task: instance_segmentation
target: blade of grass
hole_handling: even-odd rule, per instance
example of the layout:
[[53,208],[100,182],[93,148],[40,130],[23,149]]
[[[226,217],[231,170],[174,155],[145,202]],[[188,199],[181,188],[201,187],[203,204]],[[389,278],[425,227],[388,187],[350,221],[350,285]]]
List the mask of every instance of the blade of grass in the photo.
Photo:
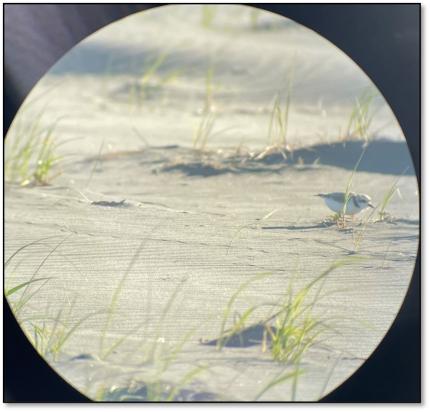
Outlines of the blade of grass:
[[73,234],[70,234],[63,239],[53,248],[51,250],[43,259],[41,263],[40,263],[31,277],[28,284],[26,285],[22,294],[17,304],[17,307],[22,307],[22,302],[31,284],[32,284],[31,281],[33,281],[40,270],[44,265],[51,255]]
[[19,248],[6,260],[5,264],[5,268],[6,268],[13,258],[23,250],[29,247],[39,243],[45,240],[56,238],[62,235],[55,235],[51,236],[45,237],[29,243]]
[[258,401],[267,391],[276,386],[282,383],[295,377],[295,376],[303,374],[303,373],[304,372],[295,370],[296,371],[284,373],[279,375],[275,378],[271,380],[268,384],[263,387],[263,389],[258,392],[254,399],[254,401]]
[[35,279],[25,282],[22,283],[10,289],[6,290],[5,295],[7,297],[15,293],[21,289],[22,288],[30,284],[41,281],[45,280],[49,280],[53,278],[51,277],[47,277],[45,278],[41,278]]
[[264,272],[266,273],[261,273],[254,276],[250,279],[240,285],[239,287],[231,297],[228,302],[225,308],[222,321],[218,340],[217,345],[217,350],[221,350],[225,343],[225,328],[226,324],[231,312],[234,303],[242,291],[246,289],[249,285],[258,280],[267,276],[272,275],[272,272]]
[[155,339],[149,353],[149,359],[154,361],[161,333],[161,328],[164,323],[166,317],[170,310],[175,299],[181,288],[185,283],[188,279],[183,279],[176,287],[174,291],[170,297],[167,303],[164,307],[159,321],[157,325],[157,329],[155,335]]
[[165,221],[154,226],[147,237],[143,239],[133,256],[129,263],[127,268],[124,274],[120,280],[113,294],[108,310],[108,314],[106,322],[101,335],[99,348],[100,358],[103,359],[105,358],[103,351],[104,347],[104,343],[107,332],[110,327],[119,296],[128,277],[131,271],[138,259],[145,245],[150,238],[148,237],[157,230],[161,225],[166,223]]
[[205,366],[197,366],[197,367],[193,369],[185,375],[181,381],[180,381],[177,386],[176,384],[170,392],[166,400],[167,402],[171,402],[175,400],[175,398],[185,385],[189,383],[193,378],[207,369],[207,367]]
[[353,180],[353,179],[358,168],[365,153],[367,149],[367,146],[364,146],[363,150],[356,163],[353,170],[350,175],[349,179],[348,179],[346,188],[345,193],[345,197],[343,206],[341,214],[341,216],[345,216],[347,206],[351,196],[351,191]]

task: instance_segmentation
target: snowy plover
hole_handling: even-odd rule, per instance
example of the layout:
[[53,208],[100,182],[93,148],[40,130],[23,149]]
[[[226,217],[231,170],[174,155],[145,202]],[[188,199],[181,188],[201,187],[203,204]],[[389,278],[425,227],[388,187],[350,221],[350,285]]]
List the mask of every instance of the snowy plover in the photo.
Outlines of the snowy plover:
[[323,198],[327,206],[333,211],[341,215],[354,215],[360,212],[365,209],[369,208],[374,208],[374,206],[371,202],[371,198],[365,194],[357,194],[353,192],[349,192],[349,195],[341,192],[333,192],[325,194],[323,193],[316,195]]

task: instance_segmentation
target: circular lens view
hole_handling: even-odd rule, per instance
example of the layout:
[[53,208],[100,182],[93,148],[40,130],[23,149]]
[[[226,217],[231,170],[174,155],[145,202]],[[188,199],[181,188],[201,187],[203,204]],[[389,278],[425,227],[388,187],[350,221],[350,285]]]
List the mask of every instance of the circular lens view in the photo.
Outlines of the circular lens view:
[[417,180],[405,138],[387,102],[363,71],[341,50],[311,30],[284,17],[247,6],[219,5],[170,5],[131,15],[98,31],[73,48],[37,84],[20,109],[5,142],[5,295],[19,324],[34,347],[56,372],[87,397],[100,401],[316,401],[339,386],[363,364],[387,333],[401,306],[414,269],[419,237],[419,198]]

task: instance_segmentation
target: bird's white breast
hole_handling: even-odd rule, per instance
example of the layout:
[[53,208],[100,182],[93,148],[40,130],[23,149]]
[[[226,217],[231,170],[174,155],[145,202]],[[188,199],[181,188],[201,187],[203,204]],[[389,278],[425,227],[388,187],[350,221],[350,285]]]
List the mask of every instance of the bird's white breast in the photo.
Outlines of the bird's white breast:
[[[326,205],[333,211],[337,213],[342,212],[343,210],[344,203],[336,202],[336,201],[332,199],[327,197],[325,200]],[[354,199],[349,199],[346,206],[345,213],[345,214],[350,215],[356,214],[360,212],[362,210],[361,208],[356,206],[353,200]]]

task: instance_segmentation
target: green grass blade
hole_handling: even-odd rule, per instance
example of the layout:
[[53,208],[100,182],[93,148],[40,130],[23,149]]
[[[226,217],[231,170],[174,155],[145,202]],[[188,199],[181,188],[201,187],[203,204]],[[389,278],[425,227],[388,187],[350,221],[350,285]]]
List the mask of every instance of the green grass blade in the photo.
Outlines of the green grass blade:
[[258,392],[254,399],[254,401],[258,401],[261,397],[265,393],[272,388],[289,380],[292,379],[297,376],[300,376],[304,372],[296,370],[292,372],[288,372],[272,380],[265,386],[263,388],[260,392]]
[[53,277],[47,277],[43,278],[39,278],[30,280],[31,281],[24,282],[10,289],[9,289],[5,292],[5,296],[7,297],[15,293],[21,289],[26,286],[40,281],[53,279],[51,278]]

